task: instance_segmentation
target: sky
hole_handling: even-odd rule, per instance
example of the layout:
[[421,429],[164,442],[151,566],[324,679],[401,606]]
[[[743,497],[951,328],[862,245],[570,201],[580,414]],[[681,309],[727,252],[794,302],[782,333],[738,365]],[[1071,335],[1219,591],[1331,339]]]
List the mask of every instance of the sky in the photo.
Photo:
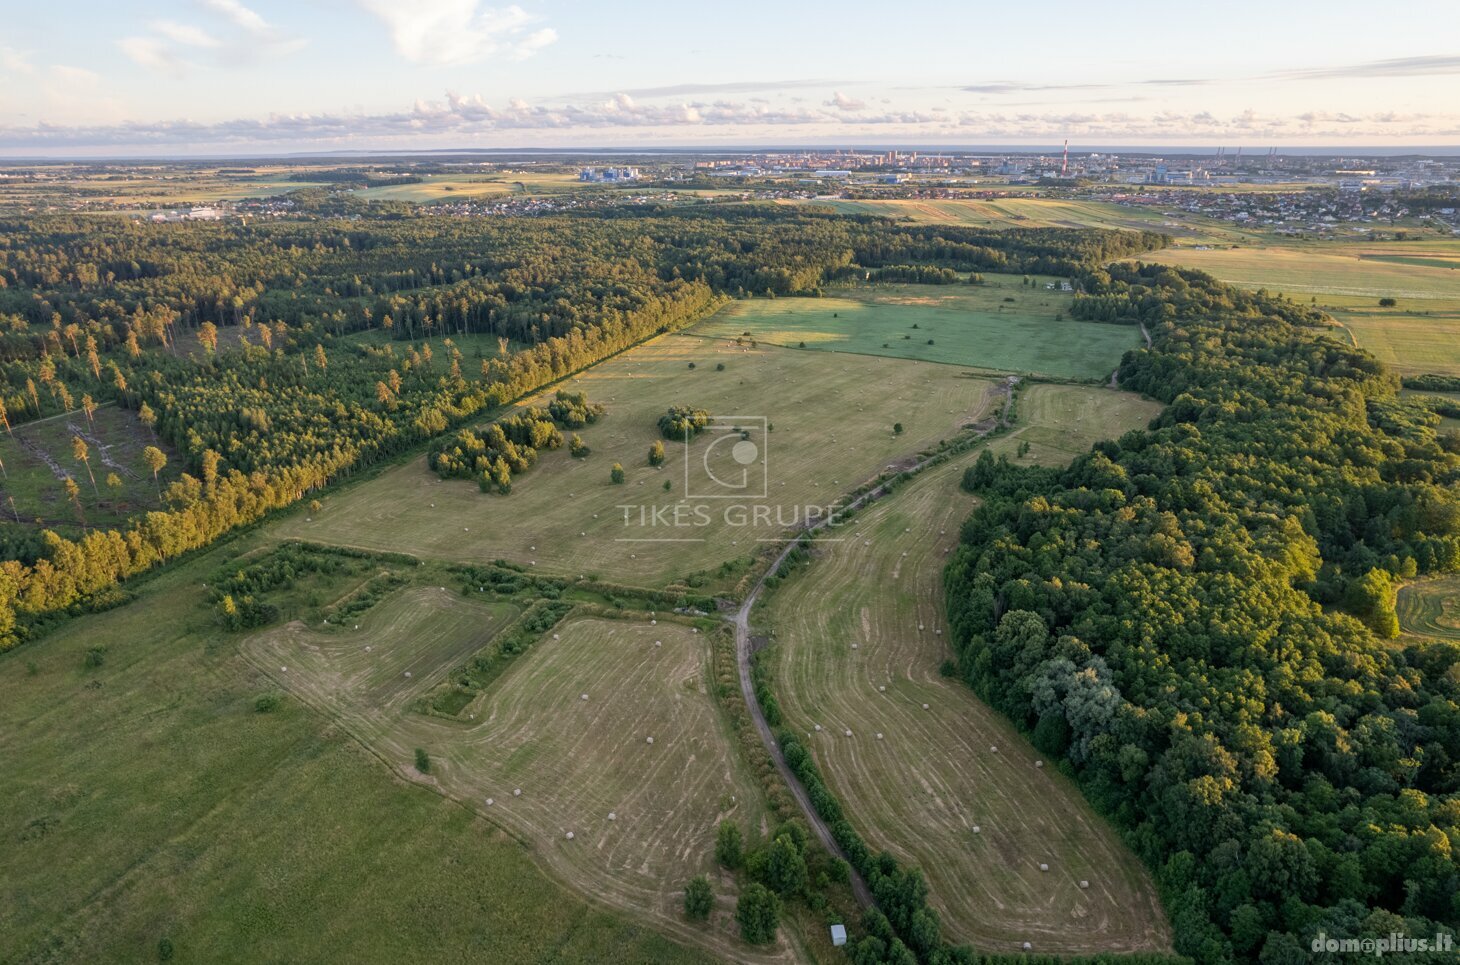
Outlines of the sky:
[[1078,2],[769,2],[667,3],[650,0],[524,0],[520,6],[469,0],[0,0],[0,156],[106,156],[498,148],[639,148],[817,144],[844,146],[941,145],[1102,145],[1267,147],[1460,145],[1460,2],[1413,0],[1390,6],[1335,0],[1227,0],[1223,4],[1135,0],[1112,6]]

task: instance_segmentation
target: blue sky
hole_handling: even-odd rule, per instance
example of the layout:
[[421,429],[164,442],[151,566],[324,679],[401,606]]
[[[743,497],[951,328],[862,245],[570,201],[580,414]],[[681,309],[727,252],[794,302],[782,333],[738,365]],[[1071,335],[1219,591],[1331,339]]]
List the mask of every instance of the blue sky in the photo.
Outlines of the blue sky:
[[1416,0],[1390,8],[1357,2],[1093,3],[975,3],[963,2],[799,4],[753,0],[712,3],[524,1],[520,6],[461,0],[172,0],[66,3],[0,2],[0,154],[206,153],[346,149],[809,143],[914,144],[1163,144],[1237,146],[1460,144],[1460,3]]

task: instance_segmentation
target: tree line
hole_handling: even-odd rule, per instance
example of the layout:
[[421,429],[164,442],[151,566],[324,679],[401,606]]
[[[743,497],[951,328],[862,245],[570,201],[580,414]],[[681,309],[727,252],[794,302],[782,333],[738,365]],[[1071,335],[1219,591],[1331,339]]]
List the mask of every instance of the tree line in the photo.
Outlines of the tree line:
[[981,697],[1025,728],[1045,753],[1061,755],[1091,801],[1118,824],[1157,877],[1181,952],[1201,961],[1306,962],[1312,935],[1431,934],[1460,922],[1460,870],[1451,844],[1460,838],[1460,644],[1396,637],[1395,589],[1405,579],[1460,570],[1460,435],[1438,431],[1438,417],[1397,397],[1398,379],[1369,355],[1329,336],[1321,313],[1271,296],[1232,289],[1199,272],[1122,264],[1083,272],[1075,315],[1147,322],[1155,344],[1124,357],[1120,383],[1168,403],[1150,427],[1100,445],[1065,469],[1023,468],[984,453],[964,481],[984,502],[968,521],[945,578],[959,670]]

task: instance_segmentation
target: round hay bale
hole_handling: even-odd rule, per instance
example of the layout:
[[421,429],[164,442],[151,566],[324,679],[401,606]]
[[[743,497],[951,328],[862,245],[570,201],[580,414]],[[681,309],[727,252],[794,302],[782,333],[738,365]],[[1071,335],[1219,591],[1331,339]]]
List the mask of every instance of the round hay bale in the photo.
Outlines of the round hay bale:
[[281,666],[280,670],[282,671],[280,672],[287,672],[287,667]]
[[616,812],[609,812],[607,816],[609,821],[616,821]]
[[1090,885],[1089,881],[1081,879],[1078,886],[1082,889],[1088,889]]
[[995,745],[991,745],[990,750],[991,753],[997,753],[999,748]]
[[850,729],[846,729],[844,733],[846,737],[850,737],[852,736],[852,732]]
[[973,825],[971,831],[976,834],[981,834],[981,826],[977,825]]
[[919,623],[918,628],[920,632],[924,630],[925,628],[924,624]]
[[653,619],[651,619],[651,625],[657,625],[657,620]]
[[816,724],[815,726],[814,724],[814,730],[818,732],[822,731],[822,727],[820,724]]
[[646,737],[646,744],[651,745],[654,743],[654,738],[651,736]]
[[372,651],[372,647],[368,645],[365,647],[365,651],[368,653]]
[[1041,872],[1049,872],[1049,865],[1046,863],[1040,863],[1039,868]]
[[531,551],[535,551],[536,549],[535,545],[533,545],[529,547]]
[[554,640],[558,640],[560,639],[560,635],[556,633],[553,634],[553,638]]
[[486,806],[490,806],[494,805],[494,799],[490,797],[485,799]]
[[411,678],[413,674],[409,671],[405,671],[407,672],[404,672],[404,677],[407,678]]
[[464,531],[465,531],[469,532],[469,527],[463,527]]
[[587,701],[589,698],[587,693],[583,693],[579,695],[581,701]]
[[1044,764],[1043,760],[1035,760],[1035,768],[1043,768]]
[[881,740],[885,738],[884,737],[883,733],[879,732],[877,732],[876,737],[877,740]]
[[586,536],[586,532],[584,531],[580,531],[580,537],[584,537]]
[[1033,947],[1031,943],[1026,941],[1022,945],[1022,949],[1025,951],[1031,951]]
[[859,645],[857,643],[853,643],[852,645],[851,643],[851,649],[855,650],[859,649]]
[[514,788],[513,793],[514,797],[520,797],[523,791],[519,788]]
[[879,685],[878,689],[880,693],[881,692],[885,692],[886,690],[886,686],[884,685]]
[[930,706],[927,702],[922,704],[922,709],[927,710],[928,710]]
[[567,840],[574,840],[574,832],[568,831],[565,836]]
[[655,646],[657,647],[662,645],[662,641],[658,640],[655,641]]

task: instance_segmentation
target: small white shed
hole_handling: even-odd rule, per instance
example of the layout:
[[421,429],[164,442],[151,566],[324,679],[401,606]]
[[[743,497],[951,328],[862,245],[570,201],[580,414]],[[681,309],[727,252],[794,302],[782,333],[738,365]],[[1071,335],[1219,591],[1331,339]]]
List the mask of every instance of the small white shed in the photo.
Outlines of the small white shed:
[[834,924],[830,926],[830,932],[833,945],[838,947],[846,945],[847,940],[847,934],[845,926],[841,924]]

